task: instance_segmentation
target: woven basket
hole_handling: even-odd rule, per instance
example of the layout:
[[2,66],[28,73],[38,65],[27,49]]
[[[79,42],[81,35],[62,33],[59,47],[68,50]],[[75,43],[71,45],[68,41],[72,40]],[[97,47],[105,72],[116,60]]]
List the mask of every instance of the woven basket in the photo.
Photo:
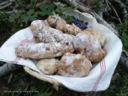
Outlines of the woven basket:
[[[25,66],[24,69],[26,72],[35,77],[43,81],[49,82],[49,83],[53,84],[54,87],[57,91],[58,89],[58,87],[63,84],[61,84],[61,83],[56,80],[52,78],[51,78],[41,75],[38,73]],[[105,21],[99,16],[97,14],[93,13],[94,14],[90,14],[92,15],[96,18],[99,23],[101,23],[107,27],[111,30],[113,31],[111,32],[113,32],[117,35],[118,35],[116,30],[115,30]],[[81,18],[83,19],[86,18],[87,19],[84,14],[85,13],[80,12],[76,10],[73,11],[64,13],[66,15],[75,16],[79,18],[77,19]]]
[[36,72],[25,66],[24,69],[26,72],[35,77],[43,81],[49,82],[49,83],[53,84],[53,86],[57,91],[60,84],[61,86],[62,84],[56,80],[52,78],[49,78],[39,74]]

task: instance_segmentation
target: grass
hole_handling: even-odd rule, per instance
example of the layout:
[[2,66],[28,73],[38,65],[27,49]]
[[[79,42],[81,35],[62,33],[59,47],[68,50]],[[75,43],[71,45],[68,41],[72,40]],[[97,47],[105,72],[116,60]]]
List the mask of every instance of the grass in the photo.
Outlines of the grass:
[[128,16],[127,14],[125,21],[121,24],[117,24],[116,27],[119,32],[121,40],[122,40],[123,44],[123,46],[124,50],[128,51]]

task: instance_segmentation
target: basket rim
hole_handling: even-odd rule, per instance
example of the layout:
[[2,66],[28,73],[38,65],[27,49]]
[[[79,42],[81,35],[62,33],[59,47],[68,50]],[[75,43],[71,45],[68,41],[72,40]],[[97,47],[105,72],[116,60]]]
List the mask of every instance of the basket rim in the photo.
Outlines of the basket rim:
[[32,76],[36,77],[36,78],[41,80],[44,81],[48,82],[54,85],[54,87],[57,86],[55,87],[62,85],[62,83],[61,83],[55,79],[48,77],[42,75],[35,71],[34,71],[30,68],[26,66],[23,67],[26,72]]

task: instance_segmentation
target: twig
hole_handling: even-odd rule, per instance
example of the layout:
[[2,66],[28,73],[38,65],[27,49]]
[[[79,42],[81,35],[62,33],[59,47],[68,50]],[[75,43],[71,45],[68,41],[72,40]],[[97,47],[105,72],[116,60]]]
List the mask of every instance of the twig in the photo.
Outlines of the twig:
[[11,5],[13,3],[9,2],[11,3],[7,3],[7,4],[0,7],[0,9],[3,9]]
[[0,9],[3,9],[11,5],[14,0],[7,0],[9,1],[5,1],[1,3],[0,4]]
[[23,10],[18,10],[14,9],[11,11],[5,11],[6,14],[18,13],[16,12],[20,13],[23,13],[25,11]]
[[0,6],[4,5],[8,3],[9,3],[9,1],[5,1],[1,3],[0,2]]
[[11,71],[13,71],[17,69],[18,68],[20,67],[16,66],[18,65],[12,64],[7,63],[3,65],[0,67],[0,77],[1,77],[7,74]]
[[128,57],[127,57],[123,55],[122,55],[120,59],[120,64],[123,64],[127,69],[128,67]]
[[[127,6],[120,0],[115,0],[115,2],[119,4],[122,9],[123,7],[123,13],[126,14],[128,13]],[[127,0],[127,1],[128,1],[128,0]]]
[[123,51],[124,54],[127,58],[128,56],[128,52],[124,50]]
[[84,11],[86,12],[90,12],[92,10],[86,7],[86,9],[83,4],[76,0],[62,0],[65,2],[77,8],[79,8]]
[[13,77],[13,73],[11,73],[8,80],[8,85],[10,83]]
[[110,0],[107,0],[107,2],[111,7],[115,13],[120,23],[122,24],[122,22],[116,10],[112,4],[110,4],[112,3],[108,1]]
[[113,28],[111,28],[113,27],[109,24],[102,18],[97,14],[94,12],[93,14],[98,21],[103,24],[111,30],[113,31],[111,32],[113,32],[118,36],[119,36],[118,32]]

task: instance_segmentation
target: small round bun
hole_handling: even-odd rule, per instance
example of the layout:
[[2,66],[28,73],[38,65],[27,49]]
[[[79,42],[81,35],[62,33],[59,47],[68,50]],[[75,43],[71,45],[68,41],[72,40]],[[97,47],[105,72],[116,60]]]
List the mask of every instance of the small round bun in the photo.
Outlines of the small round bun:
[[58,63],[58,74],[62,75],[63,76],[76,77],[80,77],[87,76],[88,75],[90,70],[92,66],[91,62],[84,56],[80,54],[77,54],[67,53],[61,58],[60,63],[59,65]]
[[39,61],[38,60],[37,66],[40,71],[48,75],[51,75],[57,71],[57,64],[60,62],[56,59],[43,59]]
[[99,41],[98,38],[88,32],[84,31],[85,32],[78,33],[74,39],[73,42],[74,49],[82,54],[86,55],[89,60],[94,63],[96,63],[100,61],[104,58],[105,54],[104,50],[102,49]]

